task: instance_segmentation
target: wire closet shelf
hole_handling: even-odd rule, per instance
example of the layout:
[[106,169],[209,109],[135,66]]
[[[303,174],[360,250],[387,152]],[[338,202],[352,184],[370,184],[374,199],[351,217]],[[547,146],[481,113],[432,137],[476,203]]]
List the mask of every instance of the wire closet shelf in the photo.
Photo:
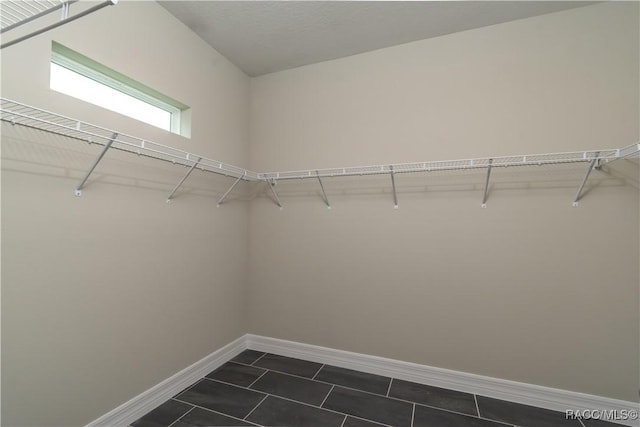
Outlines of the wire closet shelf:
[[16,125],[19,125],[104,146],[102,152],[77,190],[79,191],[91,172],[108,149],[112,148],[160,160],[191,167],[188,173],[169,196],[169,200],[195,167],[204,171],[236,178],[234,184],[218,203],[223,200],[239,181],[259,181],[269,183],[277,204],[281,206],[272,184],[278,180],[301,179],[318,179],[322,188],[325,203],[330,207],[320,178],[386,174],[391,176],[394,190],[394,203],[397,207],[394,176],[400,173],[479,169],[487,169],[487,178],[483,208],[486,204],[489,176],[492,168],[505,167],[564,164],[571,163],[589,163],[587,173],[574,201],[574,207],[580,198],[582,189],[592,169],[614,160],[638,156],[640,152],[640,142],[621,148],[573,152],[552,153],[421,162],[321,169],[263,173],[252,171],[216,160],[130,135],[4,98],[0,98],[0,120]]
[[135,154],[186,166],[197,164],[197,168],[206,171],[234,177],[241,177],[246,180],[258,180],[258,174],[239,167],[201,156],[192,153],[112,130],[38,108],[33,107],[4,98],[0,98],[0,119],[3,121],[56,134],[105,146],[111,141],[111,148],[117,149]]
[[117,0],[110,0],[104,1],[84,10],[79,11],[73,15],[71,12],[71,5],[79,0],[2,0],[0,3],[0,33],[5,38],[4,34],[21,26],[31,22],[36,21],[59,10],[61,11],[60,20],[50,24],[44,25],[37,29],[26,34],[8,41],[3,40],[0,49],[8,47],[92,13],[105,7],[117,4]]

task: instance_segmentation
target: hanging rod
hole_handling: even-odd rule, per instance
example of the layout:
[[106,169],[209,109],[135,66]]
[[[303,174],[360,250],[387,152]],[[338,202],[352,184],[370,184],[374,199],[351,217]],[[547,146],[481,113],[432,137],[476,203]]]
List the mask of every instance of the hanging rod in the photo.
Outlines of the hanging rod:
[[[296,179],[317,179],[322,184],[321,178],[388,174],[392,176],[402,173],[482,169],[490,170],[497,167],[536,166],[573,163],[588,163],[601,166],[612,161],[640,155],[640,142],[622,148],[587,151],[538,154],[423,162],[292,171],[259,173],[147,140],[95,125],[8,99],[0,97],[0,120],[7,122],[104,146],[108,144],[110,148],[120,150],[201,170],[231,177],[245,181],[261,181],[269,183],[269,187],[273,191],[273,183],[279,180]],[[488,187],[487,182],[483,201],[486,203]],[[325,201],[329,207],[328,200],[322,186]],[[281,206],[276,194],[277,205]],[[577,196],[579,200],[581,190]]]
[[0,4],[1,15],[0,22],[0,33],[4,33],[49,14],[59,9],[63,10],[61,20],[52,24],[48,25],[5,43],[0,44],[0,49],[3,49],[63,25],[73,21],[108,6],[117,4],[118,0],[107,0],[88,9],[77,13],[73,15],[69,15],[69,6],[78,0],[72,0],[55,2],[50,0],[33,0],[29,1],[3,0]]

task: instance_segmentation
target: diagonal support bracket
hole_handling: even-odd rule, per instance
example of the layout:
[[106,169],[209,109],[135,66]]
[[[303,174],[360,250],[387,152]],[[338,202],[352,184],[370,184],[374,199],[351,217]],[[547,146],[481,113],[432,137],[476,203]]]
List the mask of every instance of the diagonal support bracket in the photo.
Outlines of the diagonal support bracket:
[[198,165],[202,159],[200,156],[197,160],[190,168],[183,178],[182,178],[169,195],[166,200],[167,203],[170,203],[174,195],[181,186],[194,170]]
[[103,148],[101,152],[90,167],[84,177],[76,188],[75,191],[75,196],[82,196],[82,190],[87,181],[91,174],[102,159],[115,140],[118,136],[118,133],[113,133],[112,136]]
[[488,163],[486,179],[485,184],[485,188],[482,202],[481,206],[482,208],[486,208],[487,207],[486,202],[488,197],[489,187],[490,176],[492,168],[493,159],[489,159]]
[[275,190],[276,181],[274,180],[269,181],[268,179],[267,184],[273,195],[275,199],[275,202],[282,211],[283,207],[277,194]]
[[232,191],[235,187],[242,179],[245,175],[246,171],[245,174],[239,176],[229,189],[224,193],[217,203],[217,207],[220,207],[224,200]]
[[582,196],[582,192],[587,181],[593,169],[599,167],[599,160],[597,157],[600,153],[596,153],[596,158],[592,159],[587,170],[580,186],[573,201],[572,206],[577,208],[579,205],[579,201]]
[[395,181],[395,173],[393,167],[394,166],[389,166],[392,186],[394,205],[394,209],[398,209],[398,205],[396,188]]
[[331,206],[329,202],[324,188],[323,183],[320,177],[319,171],[316,171],[317,178],[319,182],[322,191],[323,197],[323,199],[327,207],[327,209],[331,209]]

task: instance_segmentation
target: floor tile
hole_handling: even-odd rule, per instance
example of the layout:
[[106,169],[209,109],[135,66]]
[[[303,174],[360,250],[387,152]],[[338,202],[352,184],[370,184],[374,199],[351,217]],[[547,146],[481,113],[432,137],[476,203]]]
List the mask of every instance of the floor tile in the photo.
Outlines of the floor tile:
[[393,397],[426,405],[477,416],[477,412],[475,400],[472,394],[455,391],[401,380],[394,379],[389,392],[389,397]]
[[243,418],[263,399],[265,395],[261,393],[225,384],[208,379],[204,379],[193,387],[185,392],[176,397],[176,399],[239,418]]
[[133,427],[156,427],[167,426],[174,422],[186,413],[193,408],[193,406],[172,400],[167,401],[130,425]]
[[342,427],[384,427],[385,425],[357,418],[352,417],[348,415]]
[[304,377],[311,378],[315,375],[322,366],[322,364],[273,354],[267,354],[256,362],[254,365],[260,367],[287,373]]
[[581,427],[580,421],[567,419],[564,413],[505,401],[481,396],[477,396],[478,405],[481,417],[513,424],[524,427]]
[[266,370],[250,366],[228,362],[206,376],[208,378],[217,380],[245,387],[250,385],[262,375],[266,372]]
[[510,427],[512,426],[499,422],[486,420],[472,416],[460,414],[443,410],[417,405],[416,406],[414,416],[413,427]]
[[233,362],[241,363],[250,365],[265,354],[264,352],[260,352],[252,350],[245,350],[237,356],[230,360]]
[[336,386],[329,395],[322,407],[362,418],[398,427],[409,427],[411,423],[411,419],[413,408],[412,404],[355,390],[347,389]]
[[[199,380],[195,382],[187,387],[186,387],[179,392],[175,394],[175,395],[171,397],[174,398],[186,391],[194,385],[199,381],[203,379],[199,379]],[[1,1],[3,0],[0,0]]]
[[298,403],[275,397],[269,396],[250,415],[247,420],[266,427],[276,426],[303,427],[340,427],[344,419],[344,415],[338,414],[318,408]]
[[325,365],[320,371],[314,379],[330,383],[383,395],[386,395],[391,378],[333,366]]
[[263,392],[318,406],[322,403],[329,392],[332,386],[327,384],[298,377],[272,371],[268,371],[265,375],[260,378],[251,388]]
[[232,418],[224,415],[199,408],[195,408],[171,427],[223,427],[254,426],[254,424]]

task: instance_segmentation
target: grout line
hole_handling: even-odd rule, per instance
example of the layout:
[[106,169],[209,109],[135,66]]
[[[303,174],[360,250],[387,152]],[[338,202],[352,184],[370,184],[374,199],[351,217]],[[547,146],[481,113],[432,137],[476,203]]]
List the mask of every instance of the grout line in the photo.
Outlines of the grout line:
[[251,365],[248,365],[243,363],[230,360],[229,361],[224,363],[221,367],[225,365],[226,364],[232,364],[236,365],[245,366],[251,367],[257,369],[267,369],[265,368],[255,367]]
[[404,401],[406,402],[425,407],[432,409],[443,411],[464,416],[484,420],[491,421],[495,423],[503,424],[506,426],[511,427],[511,425],[499,420],[491,419],[478,416],[471,414],[456,411],[440,407],[433,406],[415,402]]
[[249,366],[255,366],[256,361],[257,362],[267,355],[268,353],[264,352],[266,353],[263,354],[251,363]]
[[[381,397],[414,405],[415,412],[415,405],[423,406],[434,409],[470,417],[499,423],[510,427],[512,426],[501,421],[483,417],[480,414],[478,402],[476,394],[472,394],[475,402],[478,415],[469,414],[448,409],[388,396],[394,378],[391,379],[387,392],[387,396],[338,384],[329,383],[324,381],[312,379],[298,375],[276,370],[258,367],[266,371],[248,387],[241,386],[223,381],[204,377],[186,389],[179,393],[180,394],[187,391],[202,381],[207,380],[217,382],[231,386],[267,395],[312,407],[325,410],[343,415],[343,413],[304,402],[281,396],[267,393],[257,390],[248,388],[256,382],[269,371],[298,378],[333,386],[321,404],[322,406],[336,386],[338,387],[363,393],[377,397]],[[349,416],[367,421],[373,421],[368,419],[358,417],[353,415],[347,414]],[[241,365],[255,367],[255,366],[237,362],[232,362]],[[174,399],[194,406],[199,407],[188,402],[173,398]],[[255,363],[269,353],[264,353],[260,358],[256,359]],[[377,424],[386,425],[381,423]],[[239,418],[231,417],[237,419]]]
[[[394,397],[389,397],[382,394],[372,392],[368,391],[347,386],[340,384],[331,383],[326,381],[315,379],[294,374],[269,368],[268,370],[281,374],[316,382],[328,385],[335,385],[343,388],[360,392],[380,397],[387,397],[391,399],[397,400],[410,403],[414,403],[414,402]],[[235,384],[230,384],[235,386],[242,387]],[[248,366],[254,366],[250,365],[242,364]],[[205,377],[205,379],[211,379],[206,377]],[[260,367],[262,369],[268,369],[264,368]],[[223,380],[219,382],[224,382]]]
[[340,427],[343,427],[347,419],[348,415],[345,415],[343,421],[344,422],[342,422]]
[[[207,408],[202,406],[178,399],[173,399],[179,402],[191,405],[197,408],[201,409],[218,414],[219,415],[223,415],[230,418],[240,421],[244,421],[246,420],[244,420],[231,415],[227,414]],[[246,421],[246,422],[252,423],[250,421]],[[251,424],[257,425],[259,425],[254,423],[253,423]]]
[[205,377],[202,377],[189,386],[188,386],[179,392],[174,396],[173,396],[169,399],[173,399],[174,397],[184,393],[188,391],[194,387],[202,381]]
[[186,413],[181,416],[169,425],[168,427],[171,427],[183,418],[188,414],[195,409],[195,406],[191,407]]
[[[343,386],[336,384],[324,383],[326,384],[371,395],[377,397],[412,404],[417,404],[428,407],[433,409],[440,410],[457,414],[475,418],[482,418],[471,414],[454,411],[444,408],[427,405],[393,397],[389,397],[361,390]],[[238,385],[215,379],[207,378],[205,376],[204,380],[212,381],[258,393],[265,394],[269,394],[269,393],[253,389],[249,389]],[[270,394],[275,397],[277,397],[294,402],[317,408],[330,410],[304,402],[274,394]],[[285,373],[278,371],[274,371],[282,374],[309,380],[308,378]],[[338,411],[329,410],[336,413]],[[484,419],[488,420],[490,419],[483,418]],[[496,420],[490,420],[495,422]],[[323,383],[325,382],[317,381]]]
[[267,398],[270,395],[266,394],[263,399],[242,419],[245,420],[246,420]]
[[582,427],[586,427],[584,423],[581,418],[578,418],[578,420],[580,424]]
[[415,414],[416,405],[414,402],[412,409],[411,422],[410,426],[412,427],[414,426],[414,422]]
[[[475,417],[482,419],[500,423],[503,423],[503,421],[497,420],[492,419],[481,416],[478,403],[477,396],[476,394],[473,394],[474,399],[477,412],[477,414]],[[512,427],[510,424],[509,427]]]
[[[439,407],[432,406],[410,401],[381,395],[369,392],[333,384],[325,383],[333,386],[332,391],[336,386],[347,389],[357,391],[377,397],[380,397],[401,402],[428,407],[434,409],[461,415],[469,417],[487,420],[507,425],[502,421],[485,418],[471,414],[459,412]],[[249,389],[245,387],[219,380],[204,377],[203,380],[206,380],[216,382],[238,388],[243,389],[256,393],[266,394],[275,397],[281,398],[293,402],[316,408],[327,410],[336,413],[341,413],[336,411],[293,399],[278,395],[268,393],[253,389]],[[285,373],[282,374],[309,380],[308,378],[302,377]],[[279,371],[275,371],[280,373]]]
[[307,377],[278,370],[277,369],[260,367],[258,366],[246,365],[244,366],[249,366],[272,371],[278,373],[303,379],[311,381],[319,382],[325,384],[329,385],[333,385],[333,383],[331,383],[324,381],[315,379],[315,380],[309,377]]
[[349,417],[360,420],[368,422],[373,424],[378,425],[382,427],[393,427],[393,426],[376,421],[375,421],[371,419],[364,418],[350,414],[347,414],[347,417]]
[[331,387],[331,388],[321,403],[320,405],[321,409],[323,405],[324,404],[335,387],[335,385]]
[[217,379],[207,378],[205,376],[204,380],[212,381],[215,382],[241,389],[253,392],[253,393],[266,394],[266,393],[253,389],[249,389],[246,387],[242,386],[232,383]]
[[[292,402],[334,413],[341,415],[345,415],[345,421],[347,416],[358,419],[371,422],[386,427],[392,427],[392,426],[382,423],[350,414],[347,414],[330,409],[316,406],[305,402],[297,401],[293,399],[285,397],[262,392],[258,393],[267,394],[263,399],[247,416],[247,417],[269,396],[276,398],[278,398]],[[227,414],[204,407],[176,398],[171,399],[202,409],[222,415],[230,417],[237,420],[250,422],[245,419],[241,419]],[[217,382],[239,388],[245,389],[247,388],[222,381],[210,379],[211,378],[203,378],[202,380]],[[251,389],[250,391],[259,392],[255,390]],[[381,397],[383,396],[373,394],[376,396]],[[412,402],[404,401],[408,403],[414,403]],[[337,385],[333,385],[332,389]]]
[[311,378],[311,380],[315,380],[315,379],[320,372],[325,366],[327,364],[322,364],[322,365],[318,370],[315,375]]
[[[299,378],[313,381],[329,385],[333,387],[337,386],[342,388],[380,397],[385,397],[394,400],[423,406],[438,410],[449,412],[466,416],[499,423],[511,427],[519,427],[519,426],[505,423],[502,421],[483,417],[480,412],[477,395],[473,393],[463,392],[459,393],[471,394],[474,399],[477,415],[455,411],[445,408],[433,406],[389,396],[393,380],[397,378],[390,377],[390,382],[386,395],[376,393],[339,384],[331,383],[316,379],[318,374],[326,364],[324,364],[312,378],[311,378],[298,375],[273,369],[268,369],[274,372]],[[255,363],[269,353],[265,352],[262,356],[252,363]],[[310,406],[314,406],[306,403],[284,398],[296,402],[302,403]],[[242,365],[251,366],[240,362],[234,362]],[[584,423],[580,422],[581,426],[584,427]],[[306,359],[297,359],[301,361]],[[450,390],[452,389],[444,388],[446,390]],[[285,358],[289,356],[281,356]],[[352,414],[348,416],[354,417]],[[275,396],[279,397],[283,398],[282,396]]]
[[259,377],[246,387],[246,388],[250,388],[251,387],[265,375],[265,374],[270,371],[268,370],[265,369],[265,370]]
[[277,398],[289,401],[290,402],[299,404],[317,409],[319,409],[341,415],[345,415],[345,413],[338,412],[338,411],[326,408],[321,408],[319,407],[305,402],[297,401],[293,399],[277,395],[266,393],[268,398],[269,397]]
[[414,402],[406,400],[393,397],[388,397],[384,395],[371,392],[346,386],[345,386],[338,384],[334,384],[338,387],[345,389],[359,392],[370,395],[376,397],[402,402],[413,404]]

